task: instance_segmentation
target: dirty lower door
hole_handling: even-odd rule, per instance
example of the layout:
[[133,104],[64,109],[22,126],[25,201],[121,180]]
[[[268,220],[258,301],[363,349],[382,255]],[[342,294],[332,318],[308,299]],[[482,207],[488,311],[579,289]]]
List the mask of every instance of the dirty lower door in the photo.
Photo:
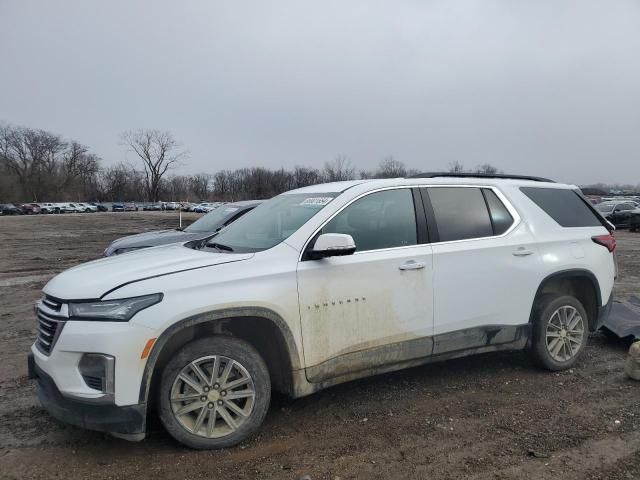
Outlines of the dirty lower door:
[[433,320],[432,255],[431,245],[417,243],[414,208],[410,188],[375,192],[357,200],[341,212],[322,229],[321,233],[347,233],[353,236],[358,250],[353,255],[303,261],[299,263],[297,274],[305,364],[308,381],[319,382],[350,373],[431,355]]

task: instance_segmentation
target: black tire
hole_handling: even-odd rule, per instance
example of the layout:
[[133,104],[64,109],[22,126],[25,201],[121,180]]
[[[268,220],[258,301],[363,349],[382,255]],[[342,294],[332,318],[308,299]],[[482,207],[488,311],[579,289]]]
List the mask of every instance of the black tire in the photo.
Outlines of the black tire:
[[[531,351],[536,363],[543,368],[553,371],[564,370],[573,366],[582,354],[587,344],[589,332],[589,319],[585,309],[579,300],[572,296],[555,294],[551,294],[542,296],[536,303],[533,318]],[[557,310],[564,307],[570,307],[576,310],[582,319],[583,334],[579,345],[571,357],[563,361],[553,358],[547,343],[547,330],[554,314]]]
[[[174,354],[165,367],[162,374],[157,402],[160,419],[168,433],[179,442],[188,447],[196,449],[213,449],[230,447],[243,441],[255,433],[261,425],[269,408],[271,391],[271,383],[268,369],[263,359],[253,346],[243,340],[222,335],[203,338],[189,343],[184,346]],[[194,360],[214,355],[229,358],[239,363],[249,374],[253,382],[253,388],[255,392],[255,398],[251,412],[243,421],[236,430],[224,436],[216,438],[210,438],[192,433],[179,422],[174,414],[170,398],[174,383],[177,377],[184,368]]]

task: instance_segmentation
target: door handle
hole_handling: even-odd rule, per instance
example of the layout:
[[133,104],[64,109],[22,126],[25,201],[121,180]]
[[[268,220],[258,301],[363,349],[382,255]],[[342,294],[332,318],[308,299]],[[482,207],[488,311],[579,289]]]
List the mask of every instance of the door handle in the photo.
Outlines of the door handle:
[[415,270],[422,269],[426,267],[426,264],[421,262],[416,262],[412,260],[411,260],[399,266],[400,271],[401,270]]
[[526,256],[530,255],[534,253],[534,251],[524,247],[520,247],[512,253],[515,256]]

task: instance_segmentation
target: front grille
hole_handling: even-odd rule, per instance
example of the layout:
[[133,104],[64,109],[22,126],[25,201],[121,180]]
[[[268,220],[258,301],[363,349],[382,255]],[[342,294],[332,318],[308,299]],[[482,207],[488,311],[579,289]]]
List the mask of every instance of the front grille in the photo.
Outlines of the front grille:
[[102,377],[91,376],[87,375],[82,375],[83,379],[87,386],[88,386],[93,389],[103,391],[103,381]]
[[59,312],[61,310],[62,304],[60,301],[56,300],[51,297],[46,297],[42,299],[42,303],[46,306],[52,310]]
[[46,355],[50,354],[56,342],[65,323],[66,318],[55,313],[60,311],[63,305],[59,302],[48,298],[43,299],[40,305],[36,308],[38,320],[38,331],[36,343],[38,349]]

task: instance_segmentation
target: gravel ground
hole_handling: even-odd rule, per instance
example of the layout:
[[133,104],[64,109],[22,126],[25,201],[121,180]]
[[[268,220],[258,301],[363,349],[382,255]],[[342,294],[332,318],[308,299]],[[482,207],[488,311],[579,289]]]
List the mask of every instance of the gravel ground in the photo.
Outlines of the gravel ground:
[[[260,434],[237,448],[211,452],[190,451],[176,444],[155,422],[146,441],[133,444],[99,433],[85,431],[53,421],[35,402],[33,385],[26,378],[26,355],[36,333],[32,307],[47,279],[65,268],[100,256],[106,244],[116,237],[144,230],[177,226],[177,213],[142,212],[0,218],[0,323],[0,479],[31,478],[95,479],[259,478],[296,479],[308,474],[311,479],[361,478],[592,479],[640,479],[640,383],[624,378],[623,365],[628,344],[593,333],[584,356],[573,370],[554,374],[535,369],[525,352],[489,354],[420,367],[341,385],[299,400],[276,396]],[[640,293],[640,234],[618,232],[619,297]]]

